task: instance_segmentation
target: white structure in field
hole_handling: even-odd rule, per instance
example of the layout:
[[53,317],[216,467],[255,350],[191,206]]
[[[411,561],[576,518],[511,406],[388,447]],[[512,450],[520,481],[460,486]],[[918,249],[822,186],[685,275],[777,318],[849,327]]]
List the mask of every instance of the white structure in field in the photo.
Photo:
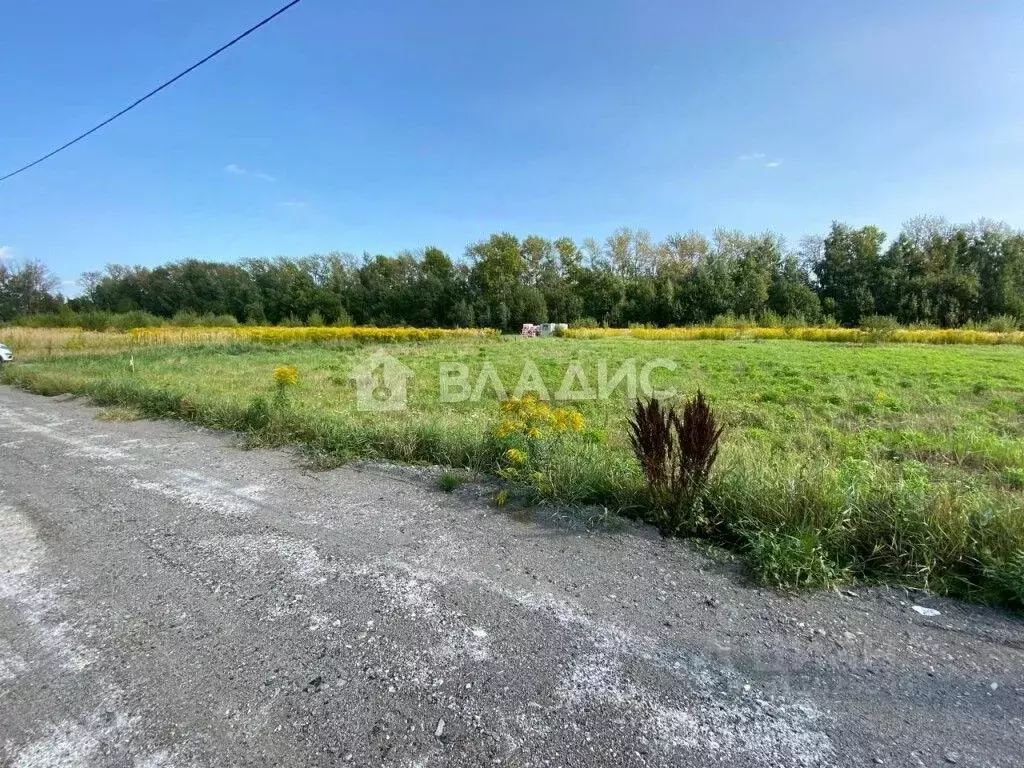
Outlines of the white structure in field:
[[525,337],[551,336],[558,332],[565,332],[568,328],[568,324],[562,323],[554,323],[532,324],[527,323],[522,325],[521,335]]

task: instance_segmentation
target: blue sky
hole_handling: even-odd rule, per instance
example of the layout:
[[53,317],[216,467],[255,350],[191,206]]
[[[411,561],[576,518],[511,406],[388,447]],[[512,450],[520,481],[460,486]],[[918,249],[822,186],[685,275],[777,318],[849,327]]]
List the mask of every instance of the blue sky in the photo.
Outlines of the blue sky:
[[[644,0],[469,2],[305,0],[285,16],[101,132],[0,187],[0,245],[6,258],[40,258],[67,280],[109,262],[149,264],[190,257],[220,260],[331,251],[389,252],[435,244],[458,256],[467,243],[496,231],[602,237],[618,226],[647,227],[654,236],[726,226],[755,231],[773,229],[791,240],[825,229],[833,219],[894,229],[911,215],[936,213],[957,221],[986,216],[1024,226],[1024,8],[1018,1],[860,0],[854,3]],[[0,2],[0,171],[19,166],[107,116],[281,5],[281,0],[39,0],[31,2]]]

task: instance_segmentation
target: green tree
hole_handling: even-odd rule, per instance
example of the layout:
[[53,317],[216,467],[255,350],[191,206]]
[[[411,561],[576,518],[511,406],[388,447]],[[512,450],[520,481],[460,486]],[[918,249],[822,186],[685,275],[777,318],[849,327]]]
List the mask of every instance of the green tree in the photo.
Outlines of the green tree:
[[809,275],[794,254],[783,258],[774,271],[769,292],[768,308],[782,317],[801,319],[806,322],[813,323],[820,321],[822,315],[821,302],[812,287]]
[[454,309],[461,289],[455,267],[450,258],[442,251],[435,247],[427,247],[419,266],[419,273],[414,292],[417,305],[416,319],[418,325],[435,326],[448,326],[458,323]]
[[872,226],[853,229],[836,221],[824,242],[822,255],[814,267],[823,300],[828,300],[830,306],[834,307],[839,321],[846,325],[858,325],[862,317],[877,313],[872,286],[876,284],[881,247],[885,239],[884,233]]
[[766,234],[759,237],[747,238],[742,242],[734,273],[735,293],[733,310],[735,314],[753,319],[762,316],[768,307],[773,278],[782,261],[782,242],[773,234]]
[[508,300],[513,297],[526,272],[526,265],[518,238],[508,233],[494,234],[486,241],[479,242],[467,248],[467,255],[472,264],[470,276],[471,284],[476,294],[478,308],[477,315],[478,320],[483,319],[491,326],[510,331],[512,318]]
[[56,312],[63,303],[63,298],[56,292],[61,281],[39,260],[28,260],[17,263],[0,260],[0,321],[8,321],[19,315],[52,312]]

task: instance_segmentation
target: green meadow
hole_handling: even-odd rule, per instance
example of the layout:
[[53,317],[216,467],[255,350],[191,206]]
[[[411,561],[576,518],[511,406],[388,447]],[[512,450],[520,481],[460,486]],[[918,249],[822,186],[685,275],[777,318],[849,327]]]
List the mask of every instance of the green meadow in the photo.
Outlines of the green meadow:
[[[245,432],[252,445],[304,444],[321,465],[334,465],[356,457],[431,463],[492,473],[500,469],[502,446],[493,433],[501,418],[499,397],[523,388],[553,396],[562,388],[581,398],[556,403],[582,412],[586,428],[553,442],[530,481],[510,484],[512,505],[545,503],[576,510],[597,508],[650,520],[650,502],[625,432],[634,370],[638,393],[643,394],[645,365],[653,389],[681,398],[703,389],[726,430],[704,504],[705,537],[738,553],[761,582],[784,588],[885,580],[1004,605],[1024,606],[1024,346],[988,346],[807,343],[799,341],[690,341],[505,337],[391,344],[163,346],[124,352],[41,358],[4,368],[4,380],[44,394],[76,393],[128,415],[180,418]],[[408,369],[406,409],[398,411],[361,410],[353,375],[375,352],[388,354]],[[298,384],[280,392],[273,371],[284,364],[298,368]],[[386,403],[394,393],[377,380],[373,403]]]

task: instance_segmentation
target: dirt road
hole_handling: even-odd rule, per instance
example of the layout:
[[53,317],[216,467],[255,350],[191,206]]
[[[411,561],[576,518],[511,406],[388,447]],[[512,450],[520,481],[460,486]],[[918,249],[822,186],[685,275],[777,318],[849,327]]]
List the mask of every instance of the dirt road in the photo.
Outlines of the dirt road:
[[[234,437],[173,423],[96,421],[94,407],[0,389],[0,762],[17,766],[357,765],[362,766],[1019,766],[1024,763],[1024,622],[1000,612],[886,588],[788,598],[746,584],[741,571],[638,528],[612,533],[511,516],[488,505],[473,486],[444,495],[431,472],[363,466],[316,474],[287,451],[241,452]],[[942,613],[930,618],[911,610],[915,600]]]

